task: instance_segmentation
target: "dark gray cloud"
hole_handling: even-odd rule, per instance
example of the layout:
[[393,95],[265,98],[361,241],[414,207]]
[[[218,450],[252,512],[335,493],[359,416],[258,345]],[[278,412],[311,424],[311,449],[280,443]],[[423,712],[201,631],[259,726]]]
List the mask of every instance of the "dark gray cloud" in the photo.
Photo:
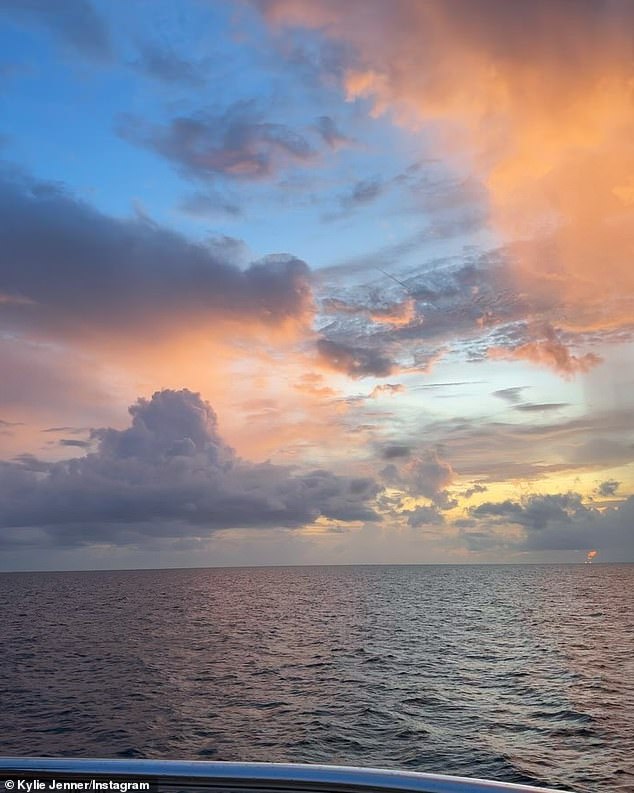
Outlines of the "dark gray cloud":
[[183,85],[192,88],[198,88],[204,85],[206,81],[206,65],[189,61],[181,57],[169,47],[151,42],[147,42],[139,46],[139,58],[132,63],[132,67],[152,78],[168,84]]
[[59,445],[63,447],[72,447],[84,449],[88,449],[92,445],[90,441],[84,441],[76,439],[60,439],[58,442]]
[[479,483],[475,483],[472,487],[466,489],[461,495],[465,498],[469,498],[475,494],[485,492],[489,489],[487,487]]
[[0,291],[6,298],[0,306],[0,330],[38,332],[47,335],[67,337],[100,332],[129,334],[132,329],[138,334],[160,335],[163,330],[178,328],[192,322],[210,322],[224,318],[272,325],[305,315],[311,301],[307,264],[289,255],[270,256],[241,269],[235,265],[222,246],[192,244],[180,235],[143,220],[122,220],[111,218],[66,194],[57,186],[17,177],[0,180],[0,212],[4,218],[0,232]]
[[342,145],[352,143],[351,139],[341,132],[336,123],[330,116],[320,116],[316,121],[315,127],[322,138],[330,147],[335,148]]
[[354,378],[359,378],[367,376],[382,377],[388,376],[396,370],[396,363],[376,349],[349,346],[327,339],[320,339],[317,343],[318,352],[323,361],[334,370],[342,372]]
[[439,525],[444,523],[444,517],[435,506],[422,506],[408,511],[404,511],[403,514],[408,516],[408,525],[414,528],[418,528],[424,525]]
[[45,428],[41,430],[44,433],[62,433],[75,434],[75,435],[88,433],[91,431],[87,428],[83,427],[60,426],[58,427],[53,427]]
[[129,116],[121,118],[118,127],[119,134],[126,140],[154,151],[176,165],[186,176],[207,181],[220,176],[240,180],[250,180],[268,177],[285,165],[310,159],[315,153],[308,139],[285,124],[266,120],[265,114],[251,101],[239,101],[220,112],[177,117],[164,125],[152,125]]
[[478,506],[471,509],[471,514],[480,517],[487,517],[503,518],[507,520],[513,519],[523,514],[523,510],[520,504],[511,500],[507,500],[502,502],[486,502]]
[[[480,531],[469,533],[470,546],[476,550],[495,547],[534,551],[599,549],[602,554],[604,550],[612,561],[631,558],[634,551],[634,534],[631,529],[634,518],[634,496],[629,497],[613,507],[603,510],[584,504],[582,496],[578,492],[529,496],[521,501],[488,502],[470,510],[470,514],[476,521]],[[504,534],[504,526],[509,524],[518,525],[525,530],[522,538],[510,538]]]
[[21,21],[33,22],[48,29],[64,43],[70,46],[85,57],[101,60],[108,60],[112,54],[109,32],[105,23],[88,0],[64,0],[60,3],[49,0],[0,0],[0,12],[4,11]]
[[400,472],[396,464],[392,463],[388,463],[384,468],[379,471],[379,475],[386,484],[395,486],[400,485],[401,481]]
[[130,408],[131,426],[125,430],[103,429],[91,433],[98,450],[86,456],[48,464],[28,455],[0,464],[0,527],[5,546],[28,541],[29,536],[55,546],[81,546],[98,542],[119,544],[138,543],[145,537],[205,536],[216,529],[266,527],[296,528],[313,522],[320,516],[343,521],[379,519],[371,505],[381,488],[370,478],[338,476],[322,469],[303,472],[269,463],[254,464],[238,458],[219,436],[216,416],[210,405],[194,392],[163,390],[148,400],[141,399]]
[[584,511],[580,510],[561,520],[553,520],[541,531],[532,531],[527,534],[524,544],[525,549],[536,550],[599,549],[600,553],[611,556],[614,562],[632,558],[634,554],[634,534],[631,529],[634,524],[634,496],[631,496],[616,507],[610,508],[602,512],[588,508]]
[[619,481],[612,479],[603,482],[598,486],[597,491],[598,494],[603,497],[606,497],[615,495],[621,483]]
[[569,403],[562,402],[558,403],[530,403],[515,405],[513,409],[518,411],[531,413],[534,412],[550,412],[569,406]]
[[384,192],[384,185],[381,179],[375,177],[361,180],[354,184],[348,193],[341,198],[341,205],[344,210],[350,210],[360,206],[369,204],[379,197]]
[[521,401],[521,392],[527,387],[524,386],[520,387],[513,387],[497,390],[493,392],[493,395],[510,403],[517,404]]
[[543,529],[551,522],[565,522],[594,511],[583,505],[581,496],[576,493],[563,493],[565,494],[534,495],[527,498],[523,504],[509,500],[502,502],[487,502],[469,510],[474,517],[494,517],[521,525],[534,531]]
[[9,465],[17,466],[20,470],[35,473],[46,473],[49,469],[49,463],[41,460],[31,453],[23,453],[13,457],[13,462],[9,464],[3,461],[0,461],[0,470],[3,466],[7,466],[7,470]]
[[355,182],[352,186],[339,196],[338,202],[339,206],[337,210],[333,211],[328,211],[323,214],[322,220],[326,222],[339,220],[347,217],[358,209],[373,203],[384,194],[390,186],[379,177],[370,177]]
[[411,448],[408,446],[400,444],[392,444],[394,445],[389,445],[383,448],[381,453],[384,459],[388,460],[392,459],[409,457],[411,453]]

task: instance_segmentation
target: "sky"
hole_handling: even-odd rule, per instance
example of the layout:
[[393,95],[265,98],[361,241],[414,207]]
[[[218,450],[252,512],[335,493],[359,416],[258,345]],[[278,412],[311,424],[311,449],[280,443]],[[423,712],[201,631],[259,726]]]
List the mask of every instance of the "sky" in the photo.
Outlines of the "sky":
[[593,550],[595,562],[634,562],[634,5],[628,0],[390,0],[127,0],[0,0],[0,570],[89,569],[275,564],[583,562]]

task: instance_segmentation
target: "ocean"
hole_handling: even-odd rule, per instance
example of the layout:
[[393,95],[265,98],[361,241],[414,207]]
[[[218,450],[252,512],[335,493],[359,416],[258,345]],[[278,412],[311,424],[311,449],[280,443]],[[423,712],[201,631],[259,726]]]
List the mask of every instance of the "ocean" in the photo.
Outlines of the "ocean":
[[540,784],[586,793],[634,791],[634,565],[412,566],[341,566],[237,568],[0,574],[0,755],[132,757],[326,763],[396,768]]

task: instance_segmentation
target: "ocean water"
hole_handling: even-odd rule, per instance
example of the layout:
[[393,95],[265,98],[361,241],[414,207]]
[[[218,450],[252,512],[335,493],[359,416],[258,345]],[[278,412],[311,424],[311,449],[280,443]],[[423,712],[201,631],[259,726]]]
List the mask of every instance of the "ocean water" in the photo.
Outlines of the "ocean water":
[[591,565],[569,566],[395,566],[302,567],[0,574],[0,754],[317,762],[409,769],[547,785],[587,793],[634,790],[634,565]]

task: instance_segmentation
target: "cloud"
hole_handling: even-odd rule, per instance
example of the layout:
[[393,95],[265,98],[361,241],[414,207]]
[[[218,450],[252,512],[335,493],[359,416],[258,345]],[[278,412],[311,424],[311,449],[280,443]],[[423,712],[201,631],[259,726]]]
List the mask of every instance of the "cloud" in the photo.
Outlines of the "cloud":
[[518,411],[531,413],[536,412],[549,412],[558,410],[569,405],[570,403],[560,402],[558,403],[530,403],[515,405],[513,409]]
[[[566,378],[587,370],[599,362],[599,357],[592,353],[576,355],[571,350],[590,341],[585,335],[555,328],[545,318],[557,308],[547,303],[530,305],[513,283],[513,275],[501,252],[493,250],[486,253],[438,260],[423,267],[392,273],[384,271],[381,262],[372,258],[364,263],[364,270],[378,270],[385,278],[374,278],[369,284],[338,288],[337,296],[332,296],[324,284],[316,283],[318,304],[330,321],[327,330],[328,337],[343,345],[373,349],[382,356],[399,359],[400,371],[428,371],[433,364],[448,353],[457,353],[472,361],[483,361],[487,359],[532,359],[547,364]],[[500,398],[519,398],[521,386],[513,390],[501,389],[494,394]]]
[[548,524],[544,531],[528,533],[523,546],[529,550],[537,550],[600,549],[603,557],[618,561],[631,558],[634,553],[634,535],[631,528],[634,521],[634,496],[631,496],[618,505],[601,512],[588,509],[572,515],[569,519],[555,520]]
[[[634,131],[634,106],[631,101],[631,30],[634,26],[634,4],[627,2],[580,0],[572,13],[568,0],[538,0],[518,5],[501,0],[422,2],[418,0],[352,0],[342,3],[331,0],[268,0],[257,4],[273,27],[308,27],[341,44],[345,59],[341,87],[348,100],[360,100],[374,117],[387,112],[399,125],[419,135],[426,151],[458,165],[485,188],[488,227],[510,245],[506,256],[528,307],[550,302],[566,329],[607,331],[629,326],[634,310],[634,271],[626,254],[634,244],[634,153],[631,142]],[[519,356],[569,375],[586,369],[597,361],[569,356],[548,338],[519,351]]]
[[201,88],[206,82],[204,65],[183,59],[171,49],[151,42],[146,42],[139,47],[139,58],[131,65],[137,70],[152,78],[168,84],[184,85],[193,88]]
[[574,355],[560,340],[556,329],[547,324],[542,332],[545,337],[537,341],[532,341],[509,348],[491,347],[488,352],[489,356],[493,358],[507,358],[525,360],[535,364],[546,366],[569,378],[578,373],[586,372],[601,362],[602,358],[591,352],[579,357]]
[[527,387],[523,386],[521,387],[513,387],[497,390],[493,392],[493,395],[510,403],[515,404],[519,403],[521,399],[521,392]]
[[88,433],[90,430],[84,427],[61,426],[57,427],[51,427],[42,429],[41,432],[46,433],[60,433],[79,434]]
[[407,516],[408,525],[414,528],[418,528],[424,525],[439,525],[444,523],[444,517],[436,507],[428,506],[422,506],[402,513]]
[[383,395],[393,396],[400,393],[404,393],[406,389],[404,385],[399,383],[395,384],[390,383],[386,383],[375,386],[372,390],[369,395],[370,398],[376,399]]
[[395,363],[379,351],[373,349],[350,346],[326,339],[320,339],[316,344],[321,361],[334,371],[342,372],[354,378],[361,378],[366,376],[385,377],[393,373],[397,368]]
[[232,253],[217,245],[193,244],[178,234],[140,219],[120,220],[104,215],[55,186],[24,178],[0,179],[0,210],[4,219],[0,233],[0,291],[21,299],[0,305],[0,329],[47,338],[81,339],[99,336],[137,338],[148,335],[154,338],[164,333],[229,321],[247,327],[254,325],[276,327],[309,320],[313,311],[308,266],[291,255],[268,256],[241,269],[232,263]]
[[383,458],[387,460],[399,458],[404,458],[409,457],[412,451],[410,447],[402,444],[393,444],[383,448],[381,453]]
[[374,323],[380,325],[390,325],[396,327],[402,327],[412,324],[416,318],[416,302],[412,297],[396,302],[386,302],[385,299],[380,299],[378,295],[370,294],[368,302],[349,302],[338,297],[324,297],[321,301],[321,307],[322,313],[344,317],[366,317]]
[[76,439],[60,439],[58,442],[60,446],[65,447],[71,447],[84,449],[88,449],[92,445],[90,441],[84,441]]
[[220,113],[207,112],[196,115],[175,117],[166,125],[152,125],[129,116],[120,118],[118,132],[124,139],[154,151],[173,163],[188,177],[208,181],[223,177],[239,180],[253,180],[269,177],[287,165],[310,160],[316,153],[306,138],[285,124],[266,120],[264,113],[251,101],[237,101]]
[[330,116],[321,116],[316,119],[315,127],[322,138],[332,149],[337,149],[346,144],[350,144],[352,140],[340,131],[335,121]]
[[[630,557],[634,551],[634,535],[631,530],[634,513],[634,495],[603,511],[584,504],[580,493],[569,492],[541,495],[532,495],[520,501],[487,502],[469,510],[470,516],[488,524],[481,543],[477,535],[472,537],[472,547],[477,549],[501,546],[533,551],[558,550],[586,550],[592,548],[604,549],[609,552],[608,556],[615,561]],[[510,524],[522,527],[523,533],[519,536],[505,534],[504,527]]]
[[303,471],[266,463],[255,464],[240,459],[219,435],[216,415],[209,404],[197,394],[185,389],[156,392],[150,400],[140,399],[130,408],[131,425],[122,431],[110,428],[92,431],[92,440],[97,443],[97,450],[82,457],[47,464],[26,454],[15,462],[0,465],[0,536],[5,545],[28,543],[31,536],[41,543],[69,547],[97,544],[135,544],[153,537],[206,536],[216,530],[234,528],[295,528],[312,523],[321,516],[338,521],[371,521],[379,519],[371,505],[381,488],[368,477],[338,476],[322,469]]
[[341,205],[344,210],[350,210],[360,206],[369,204],[378,198],[384,192],[384,186],[382,182],[378,177],[361,180],[354,184],[349,192],[341,198]]
[[457,505],[457,501],[451,498],[446,488],[455,480],[455,473],[449,463],[439,458],[437,451],[433,449],[423,450],[415,456],[403,453],[406,447],[387,447],[397,451],[389,455],[383,455],[387,459],[395,459],[408,456],[408,460],[399,467],[394,463],[390,463],[380,471],[381,478],[388,484],[401,490],[413,498],[425,497],[432,501],[435,507],[441,509],[450,509]]
[[335,397],[337,392],[332,388],[324,384],[324,379],[323,375],[309,372],[301,375],[298,383],[294,384],[294,389],[302,393],[319,398],[331,399]]
[[52,3],[47,0],[0,0],[0,12],[4,11],[20,19],[37,23],[48,29],[64,43],[70,46],[84,57],[99,60],[108,60],[112,54],[109,32],[105,23],[88,0],[66,0],[62,3]]
[[461,495],[465,498],[469,498],[475,494],[485,492],[489,489],[487,487],[479,483],[475,483],[474,485],[464,491]]
[[598,486],[597,491],[598,494],[603,497],[614,496],[621,483],[613,479],[611,479],[603,482]]
[[414,459],[407,467],[407,473],[413,492],[431,498],[436,497],[438,493],[453,481],[454,473],[449,463],[440,460],[436,451],[429,451],[424,456]]
[[370,317],[374,323],[387,325],[395,327],[404,327],[409,326],[415,323],[417,316],[417,308],[416,301],[410,297],[399,303],[385,306],[379,306],[375,307],[370,310]]
[[[605,410],[590,410],[584,415],[555,421],[552,414],[534,415],[529,422],[502,421],[494,414],[493,420],[480,416],[476,419],[458,415],[423,424],[418,431],[423,434],[427,443],[442,446],[444,454],[452,460],[459,460],[460,476],[479,481],[484,485],[511,480],[536,481],[553,474],[568,472],[595,471],[629,463],[634,460],[634,411],[630,408]],[[556,457],[551,457],[551,450],[556,450]]]
[[576,493],[537,495],[529,496],[523,504],[509,500],[497,503],[487,502],[471,509],[470,513],[476,517],[498,517],[519,524],[534,531],[543,529],[552,521],[566,521],[582,514],[587,514],[590,510],[582,505],[582,496]]

